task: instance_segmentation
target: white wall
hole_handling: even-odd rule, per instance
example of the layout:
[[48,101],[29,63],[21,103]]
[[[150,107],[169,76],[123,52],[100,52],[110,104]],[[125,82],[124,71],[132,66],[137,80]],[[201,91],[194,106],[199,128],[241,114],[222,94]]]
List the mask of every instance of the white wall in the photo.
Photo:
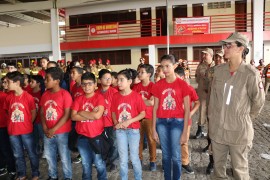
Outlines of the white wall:
[[263,56],[265,64],[265,65],[270,63],[270,42],[264,42],[264,58]]
[[51,34],[51,29],[50,24],[36,24],[34,25],[24,26],[20,27],[10,28],[1,28],[0,31],[0,54],[15,54],[24,53],[41,52],[45,52],[52,51]]

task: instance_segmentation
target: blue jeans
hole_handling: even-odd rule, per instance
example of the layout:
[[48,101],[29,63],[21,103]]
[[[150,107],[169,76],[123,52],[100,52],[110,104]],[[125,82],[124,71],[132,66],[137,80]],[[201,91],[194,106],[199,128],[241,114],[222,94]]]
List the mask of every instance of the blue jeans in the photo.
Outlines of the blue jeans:
[[28,134],[18,135],[11,135],[10,138],[9,136],[11,145],[15,159],[16,166],[17,172],[19,178],[26,176],[26,163],[24,155],[24,147],[26,148],[30,161],[32,173],[32,177],[40,176],[39,175],[39,160],[38,156],[36,152],[36,148],[34,142],[34,137],[32,133]]
[[[181,149],[180,140],[182,133],[184,125],[184,121],[183,119],[175,118],[158,118],[156,122],[156,128],[159,138],[161,146],[162,152],[162,163],[164,170],[164,179],[167,180],[180,180],[181,174]],[[171,176],[171,162],[172,164],[173,176]]]
[[9,136],[7,130],[7,128],[0,128],[0,162],[0,169],[7,167],[7,170],[10,172],[16,172],[16,169],[14,155],[13,155],[10,143]]
[[91,148],[88,138],[84,136],[80,136],[78,139],[78,149],[82,159],[83,172],[82,176],[82,180],[91,180],[92,178],[92,163],[94,163],[96,167],[97,173],[97,179],[102,180],[107,180],[106,165],[105,161],[102,159],[101,154],[96,154]]
[[71,159],[70,152],[68,146],[68,134],[70,133],[64,133],[60,134],[53,135],[55,136],[51,138],[44,137],[44,153],[48,163],[48,167],[49,175],[52,178],[57,178],[58,176],[57,167],[57,154],[59,154],[61,159],[64,178],[68,178],[72,179],[72,172]]
[[130,152],[130,158],[133,166],[134,172],[134,176],[135,180],[141,180],[142,178],[142,170],[141,163],[139,157],[139,148],[140,134],[139,129],[131,129],[123,130],[119,129],[121,130],[116,130],[116,137],[118,149],[118,151],[120,159],[120,175],[122,180],[127,180],[128,178],[128,149]]
[[105,127],[104,130],[108,137],[111,144],[111,146],[109,150],[108,159],[110,164],[112,164],[117,165],[118,163],[119,157],[117,147],[116,137],[116,133],[113,127],[113,126],[109,127]]
[[43,129],[41,123],[37,124],[34,124],[34,129],[33,134],[34,132],[34,138],[36,146],[36,151],[38,155],[42,153],[43,151],[43,146],[44,134]]

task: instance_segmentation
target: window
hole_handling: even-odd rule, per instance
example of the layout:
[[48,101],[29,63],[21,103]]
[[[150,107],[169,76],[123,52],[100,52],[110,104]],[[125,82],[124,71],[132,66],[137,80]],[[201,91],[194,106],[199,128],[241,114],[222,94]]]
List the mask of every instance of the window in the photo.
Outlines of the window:
[[[187,48],[185,47],[173,47],[175,48],[170,48],[169,53],[175,56],[175,60],[177,61],[179,59],[187,59]],[[166,54],[167,54],[167,49],[165,48],[158,48],[158,62],[160,62],[161,57]]]
[[118,65],[127,64],[131,64],[131,51],[129,50],[120,50],[116,51],[108,51],[92,52],[74,53],[72,53],[72,60],[76,60],[79,61],[80,59],[84,60],[85,65],[86,64],[89,64],[89,60],[94,59],[98,60],[100,57],[105,65],[106,60],[109,59],[111,63],[111,65]]
[[131,9],[129,10],[122,10],[118,11],[102,12],[95,13],[76,15],[70,16],[69,20],[70,22],[70,26],[73,26],[73,28],[77,28],[75,27],[78,26],[90,24],[96,24],[105,23],[116,22],[120,22],[120,24],[131,24],[136,22],[136,11],[135,9]]
[[227,8],[231,8],[231,1],[225,1],[221,2],[212,2],[207,4],[208,9],[218,9]]

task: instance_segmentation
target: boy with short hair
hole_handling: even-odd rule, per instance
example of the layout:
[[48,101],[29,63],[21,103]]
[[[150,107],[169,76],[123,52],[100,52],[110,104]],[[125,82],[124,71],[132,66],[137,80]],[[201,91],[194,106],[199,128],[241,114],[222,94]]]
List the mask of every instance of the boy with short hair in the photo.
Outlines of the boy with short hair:
[[104,125],[104,129],[109,138],[110,142],[110,148],[108,156],[109,168],[110,171],[116,170],[117,166],[117,161],[119,157],[117,149],[116,136],[114,128],[114,124],[111,116],[111,112],[112,98],[115,93],[118,92],[115,88],[111,87],[112,79],[111,73],[108,69],[103,69],[99,71],[99,78],[101,85],[101,87],[96,91],[104,97],[105,101],[105,110],[103,114]]
[[46,70],[45,83],[47,90],[41,98],[40,103],[40,108],[41,120],[45,136],[44,139],[44,153],[48,163],[49,178],[48,180],[58,180],[57,165],[57,153],[59,154],[62,162],[62,167],[65,180],[69,180],[72,179],[72,172],[70,152],[68,146],[68,135],[71,129],[70,109],[72,102],[71,96],[68,91],[65,90],[60,87],[60,83],[63,78],[63,73],[61,69],[57,67],[53,67]]
[[11,145],[15,159],[16,166],[17,172],[17,179],[22,180],[26,180],[26,163],[24,155],[24,148],[26,148],[31,163],[32,175],[32,180],[37,180],[39,176],[39,161],[34,142],[33,129],[33,122],[36,116],[36,108],[34,100],[32,96],[22,89],[24,82],[24,77],[20,72],[16,71],[7,74],[8,90],[13,91],[7,95],[4,105],[4,109],[8,112],[7,128]]
[[144,135],[146,134],[148,144],[149,148],[150,162],[150,170],[152,171],[156,171],[156,143],[154,139],[153,140],[152,125],[152,115],[153,111],[154,99],[151,92],[152,88],[152,87],[154,83],[150,81],[150,79],[154,72],[154,69],[152,65],[148,64],[141,64],[138,70],[138,78],[142,81],[135,86],[134,86],[133,90],[139,93],[142,97],[146,106],[146,114],[145,118],[141,120],[140,125],[141,123],[140,134],[140,141],[139,152],[140,160],[143,161],[143,158],[142,153],[143,149]]
[[[102,149],[100,153],[96,152],[97,148],[101,148],[103,143],[100,138],[104,131],[103,117],[102,116],[104,112],[105,102],[101,94],[95,93],[96,83],[96,79],[94,73],[87,72],[82,75],[82,80],[81,85],[85,94],[76,98],[72,106],[71,117],[73,121],[76,121],[76,130],[79,135],[78,142],[78,149],[82,158],[82,164],[83,170],[82,179],[92,179],[92,163],[94,162],[95,166],[97,170],[97,179],[107,180],[106,164],[102,157]],[[90,141],[97,145],[95,148],[89,143]]]
[[81,79],[83,72],[83,68],[74,66],[71,70],[70,77],[71,75],[71,79],[75,81],[75,83],[72,87],[71,89],[71,93],[73,100],[79,96],[84,94],[84,92],[81,86]]
[[[84,92],[81,86],[81,79],[84,69],[80,67],[75,66],[73,67],[72,68],[70,74],[71,79],[76,82],[75,83],[71,88],[71,90],[70,92],[73,99],[74,100],[78,97],[84,94]],[[76,146],[76,142],[77,134],[75,128],[76,123],[73,120],[72,125],[72,130],[69,137],[69,146],[72,151],[76,151],[77,150]],[[80,163],[81,162],[81,158],[80,153],[72,162],[76,164]]]
[[[195,113],[198,109],[200,105],[199,98],[195,90],[192,86],[188,85],[190,93],[189,92],[190,102],[190,117],[188,123],[188,130],[187,128],[188,134],[188,138],[189,136],[192,123],[192,119],[191,118]],[[182,159],[182,167],[185,171],[186,173],[190,174],[194,174],[194,172],[191,166],[190,167],[189,157],[188,146],[188,142],[181,145]],[[177,77],[185,81],[185,70],[181,67],[178,66],[175,70],[175,73]],[[192,103],[194,103],[193,107],[192,108]]]

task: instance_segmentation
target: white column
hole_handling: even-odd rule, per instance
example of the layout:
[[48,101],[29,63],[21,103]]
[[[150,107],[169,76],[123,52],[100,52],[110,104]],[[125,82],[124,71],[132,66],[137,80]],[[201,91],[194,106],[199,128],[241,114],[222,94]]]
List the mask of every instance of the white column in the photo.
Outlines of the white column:
[[252,53],[252,59],[254,59],[255,63],[258,64],[259,60],[263,58],[263,16],[264,8],[263,10],[264,5],[264,1],[260,0],[253,0],[253,34]]
[[[149,64],[151,64],[154,68],[155,69],[156,64],[157,60],[156,55],[156,49],[155,45],[148,45],[148,49],[149,59]],[[153,80],[154,76],[153,78],[153,75],[151,79]]]
[[193,46],[187,46],[187,60],[189,61],[193,61],[194,60],[193,57]]
[[52,46],[53,60],[56,61],[60,59],[61,59],[60,43],[59,34],[59,30],[58,21],[59,23],[58,9],[52,9],[50,10],[51,14],[51,30]]
[[66,63],[68,61],[72,61],[72,53],[71,52],[67,52],[65,53]]
[[192,4],[187,4],[187,17],[193,17],[193,11]]

